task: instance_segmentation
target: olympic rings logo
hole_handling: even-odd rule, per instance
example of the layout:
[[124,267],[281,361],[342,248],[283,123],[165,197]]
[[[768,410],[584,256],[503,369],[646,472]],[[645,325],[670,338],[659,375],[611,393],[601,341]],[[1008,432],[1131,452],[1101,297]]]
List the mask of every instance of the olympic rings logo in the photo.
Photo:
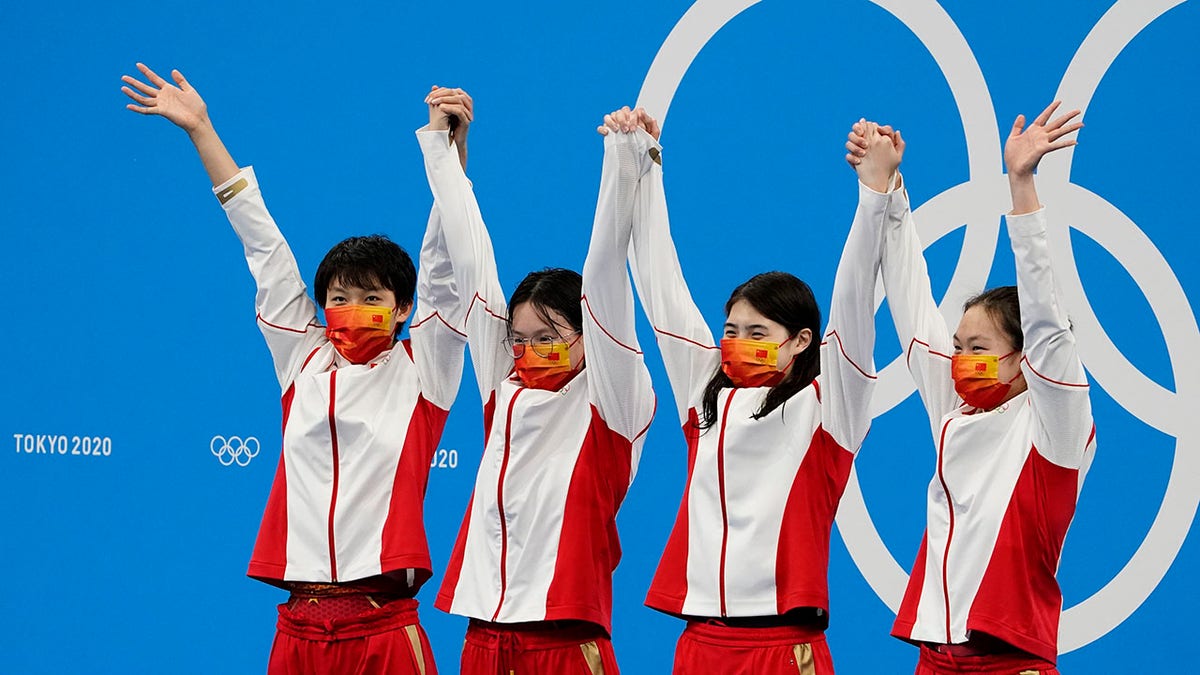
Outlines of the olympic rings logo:
[[217,434],[210,440],[210,450],[223,466],[237,465],[243,467],[248,466],[252,459],[260,453],[260,443],[256,437],[250,436],[244,438],[237,436],[225,437]]
[[[1052,207],[1048,226],[1054,270],[1073,321],[1080,356],[1096,383],[1138,419],[1177,439],[1172,470],[1159,511],[1140,547],[1114,579],[1088,599],[1064,611],[1060,627],[1059,652],[1069,652],[1102,637],[1129,617],[1149,596],[1173,562],[1187,536],[1200,499],[1200,439],[1188,419],[1200,406],[1200,362],[1187,356],[1200,352],[1200,328],[1179,280],[1153,243],[1130,219],[1103,198],[1070,182],[1072,148],[1047,156],[1039,169],[1039,190]],[[932,198],[914,211],[921,239],[927,247],[966,222],[962,252],[941,306],[950,326],[959,318],[958,300],[985,286],[999,236],[999,217],[1008,207],[1007,184],[1001,168],[1000,132],[984,76],[966,40],[945,10],[934,0],[870,0],[900,20],[922,42],[944,74],[960,111],[968,152],[969,180]],[[1140,372],[1108,337],[1089,303],[1073,257],[1069,231],[1073,227],[1102,246],[1122,265],[1145,295],[1164,333],[1177,391],[1169,391]],[[1063,76],[1055,98],[1085,111],[1099,83],[1117,56],[1144,28],[1184,0],[1118,0],[1087,35]],[[663,123],[681,79],[702,48],[729,21],[760,0],[697,0],[677,23],[660,48],[643,83],[637,102]],[[874,591],[895,613],[902,598],[908,575],[891,555],[871,520],[856,474],[852,473],[836,519],[852,558]],[[880,371],[871,414],[880,416],[908,397],[915,387],[899,357]]]

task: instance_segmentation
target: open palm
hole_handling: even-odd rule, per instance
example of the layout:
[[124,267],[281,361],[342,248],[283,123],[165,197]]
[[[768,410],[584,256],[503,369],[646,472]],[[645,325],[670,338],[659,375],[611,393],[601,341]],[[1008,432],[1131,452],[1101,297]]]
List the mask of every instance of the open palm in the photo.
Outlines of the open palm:
[[162,116],[189,133],[207,123],[208,119],[206,105],[196,90],[190,86],[182,74],[177,70],[173,70],[171,74],[176,84],[172,85],[144,64],[138,63],[137,67],[149,82],[147,83],[128,75],[121,77],[127,86],[122,86],[122,91],[137,104],[126,104],[128,109],[141,114]]
[[1004,148],[1004,160],[1009,173],[1018,175],[1032,173],[1044,155],[1056,150],[1074,145],[1078,142],[1074,139],[1063,139],[1064,136],[1079,129],[1083,126],[1081,122],[1068,123],[1080,114],[1079,110],[1072,111],[1050,121],[1050,117],[1061,103],[1056,101],[1049,106],[1026,128],[1024,115],[1018,115]]

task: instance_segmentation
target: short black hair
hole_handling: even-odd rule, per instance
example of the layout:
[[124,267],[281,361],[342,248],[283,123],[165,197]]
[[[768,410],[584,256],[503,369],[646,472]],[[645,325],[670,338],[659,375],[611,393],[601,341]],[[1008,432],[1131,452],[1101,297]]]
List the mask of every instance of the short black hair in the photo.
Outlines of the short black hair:
[[508,322],[511,328],[514,308],[526,302],[532,303],[532,307],[542,319],[553,325],[555,323],[549,314],[551,310],[561,314],[568,322],[574,331],[582,331],[583,322],[581,302],[582,290],[582,276],[577,272],[562,268],[545,268],[530,273],[520,282],[510,297],[508,305]]
[[351,236],[332,247],[319,264],[314,281],[316,299],[321,307],[325,307],[329,285],[338,282],[350,287],[364,288],[380,287],[392,291],[396,296],[398,308],[406,308],[411,305],[416,285],[416,271],[411,258],[404,249],[392,241],[385,235]]
[[963,312],[975,306],[981,306],[1009,339],[1013,347],[1018,351],[1023,351],[1023,333],[1021,325],[1020,307],[1018,290],[1016,286],[1001,286],[984,291],[968,299],[964,304]]

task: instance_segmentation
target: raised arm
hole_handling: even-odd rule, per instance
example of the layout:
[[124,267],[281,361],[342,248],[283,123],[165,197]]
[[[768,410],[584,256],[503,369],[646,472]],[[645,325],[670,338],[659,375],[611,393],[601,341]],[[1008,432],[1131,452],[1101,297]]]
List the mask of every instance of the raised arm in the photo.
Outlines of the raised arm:
[[1017,284],[1024,341],[1022,370],[1040,422],[1040,433],[1035,435],[1035,445],[1040,453],[1054,463],[1071,468],[1079,468],[1087,462],[1094,447],[1093,425],[1087,379],[1079,357],[1066,309],[1061,303],[1061,295],[1055,282],[1047,240],[1045,215],[1036,193],[1034,170],[1044,154],[1076,144],[1076,140],[1063,138],[1083,126],[1073,121],[1079,114],[1078,109],[1050,120],[1059,104],[1054,102],[1026,128],[1024,115],[1017,117],[1005,147],[1005,157],[1014,209],[1006,218],[1017,270]]
[[168,82],[143,63],[136,63],[137,68],[149,82],[145,82],[128,75],[121,76],[126,85],[121,90],[136,103],[127,104],[127,109],[145,115],[158,115],[170,121],[185,131],[195,146],[214,187],[222,185],[239,172],[239,168],[217,134],[208,115],[207,106],[198,93],[187,81],[179,69],[171,72],[175,85]]
[[204,101],[178,70],[172,71],[174,86],[140,62],[137,66],[149,83],[125,75],[122,91],[136,102],[126,107],[139,114],[162,116],[188,133],[214,186],[214,191],[244,247],[248,265],[257,285],[256,306],[258,322],[272,354],[279,383],[286,389],[308,351],[323,338],[323,329],[316,324],[316,308],[309,296],[292,253],[265,206],[252,168],[240,169],[220,140],[210,120]]
[[823,426],[840,446],[852,452],[858,452],[870,426],[870,399],[876,377],[873,359],[875,330],[874,313],[874,289],[880,266],[882,242],[890,202],[900,191],[894,185],[903,150],[903,142],[894,143],[892,136],[873,123],[865,123],[864,133],[865,147],[857,165],[859,199],[854,218],[837,268],[826,331],[821,347],[821,385]]
[[[931,430],[935,434],[943,416],[957,407],[960,401],[954,389],[950,365],[953,345],[949,329],[934,300],[922,247],[913,221],[907,193],[897,172],[895,180],[898,185],[891,194],[884,231],[881,270],[887,300],[908,368],[930,419]],[[865,122],[859,122],[850,133],[848,161],[857,168],[856,162],[865,155]],[[902,154],[904,146],[902,135],[882,126],[884,135],[890,136]],[[878,178],[872,178],[878,188]]]
[[683,275],[671,234],[663,181],[661,148],[655,143],[646,150],[652,161],[639,182],[632,214],[632,244],[628,254],[634,282],[644,310],[653,326],[673,393],[681,425],[688,423],[689,409],[699,406],[705,386],[720,364],[720,352],[701,313],[694,303]]
[[505,296],[500,285],[491,241],[470,183],[464,172],[466,157],[465,150],[458,147],[454,140],[465,141],[466,130],[473,119],[473,100],[459,89],[435,88],[426,99],[429,106],[430,124],[416,132],[423,153],[428,181],[434,198],[434,210],[439,213],[446,254],[461,303],[459,313],[449,319],[450,323],[468,335],[472,360],[481,395],[486,403],[494,389],[512,369],[512,356],[504,348],[502,341],[507,331]]
[[[642,434],[650,423],[655,406],[654,393],[637,339],[632,291],[626,264],[631,236],[632,217],[639,180],[654,164],[652,149],[657,153],[657,142],[640,123],[634,123],[631,130],[605,134],[601,180],[588,254],[583,269],[583,332],[588,364],[588,385],[593,403],[609,427],[631,440]],[[625,108],[606,116],[611,121],[616,117],[635,119],[638,113]]]

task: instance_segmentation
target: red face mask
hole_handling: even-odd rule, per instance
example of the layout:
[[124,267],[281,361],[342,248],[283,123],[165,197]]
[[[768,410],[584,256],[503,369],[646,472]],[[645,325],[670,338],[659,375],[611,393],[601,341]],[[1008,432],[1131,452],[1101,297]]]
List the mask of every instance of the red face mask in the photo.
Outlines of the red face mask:
[[737,387],[773,387],[784,379],[799,352],[793,356],[784,369],[778,369],[778,349],[782,344],[738,338],[723,338],[721,342],[722,370]]
[[[516,373],[523,385],[529,388],[557,391],[573,378],[578,371],[570,366],[569,349],[579,339],[578,337],[570,343],[558,342],[552,343],[545,348],[539,348],[536,352],[534,347],[526,344],[513,345]],[[544,357],[540,352],[545,353]]]
[[998,376],[998,361],[1005,360],[1017,352],[1013,351],[1003,356],[989,355],[974,355],[956,354],[951,357],[952,373],[956,391],[966,404],[981,410],[990,410],[1000,405],[1011,389],[1012,382],[1021,375],[1020,370],[1009,382],[1000,382]]
[[377,306],[355,305],[346,305],[326,308],[325,313],[327,322],[326,336],[339,352],[353,364],[362,364],[368,362],[393,345],[394,328],[392,308]]

